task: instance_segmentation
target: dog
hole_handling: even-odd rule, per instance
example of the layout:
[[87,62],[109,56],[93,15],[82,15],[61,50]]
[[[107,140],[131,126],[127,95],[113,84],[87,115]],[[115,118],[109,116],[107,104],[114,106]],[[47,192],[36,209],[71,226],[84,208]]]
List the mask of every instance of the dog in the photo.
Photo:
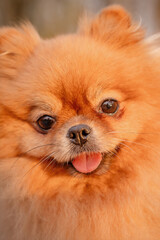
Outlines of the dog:
[[77,33],[59,36],[52,39],[42,40],[31,24],[23,24],[18,27],[1,27],[0,33],[0,157],[0,240],[7,240],[142,240],[160,240],[160,121],[160,70],[159,65],[160,59],[158,38],[146,39],[144,29],[132,21],[128,12],[120,6],[114,5],[104,9],[93,18],[85,17],[81,19]]

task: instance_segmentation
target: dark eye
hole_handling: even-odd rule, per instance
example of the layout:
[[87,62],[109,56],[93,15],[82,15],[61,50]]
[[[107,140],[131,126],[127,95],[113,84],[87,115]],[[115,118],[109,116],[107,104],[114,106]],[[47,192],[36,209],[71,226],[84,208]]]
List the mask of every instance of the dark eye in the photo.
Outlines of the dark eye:
[[104,101],[101,106],[101,110],[102,112],[107,114],[112,115],[118,110],[119,105],[117,100],[113,99],[108,99]]
[[55,122],[56,121],[55,118],[52,117],[47,115],[43,115],[45,116],[40,117],[37,121],[38,126],[43,130],[47,130],[51,129],[51,128]]

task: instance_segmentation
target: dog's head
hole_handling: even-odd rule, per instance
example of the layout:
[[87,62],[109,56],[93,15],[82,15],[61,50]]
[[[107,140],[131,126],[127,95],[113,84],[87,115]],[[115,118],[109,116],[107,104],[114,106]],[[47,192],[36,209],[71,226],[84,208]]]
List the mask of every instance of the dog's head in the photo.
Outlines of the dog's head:
[[[0,63],[1,67],[0,74],[0,157],[6,158],[26,156],[49,166],[54,166],[52,170],[61,169],[68,174],[80,173],[87,174],[102,174],[107,172],[111,164],[120,151],[126,151],[126,144],[130,145],[141,136],[140,133],[145,132],[148,122],[153,114],[153,106],[157,104],[156,91],[157,70],[151,62],[152,58],[143,39],[143,30],[131,22],[129,15],[120,7],[115,6],[103,10],[98,16],[91,20],[84,19],[80,25],[78,33],[49,40],[42,40],[30,25],[26,25],[19,28],[1,28],[0,33]],[[115,161],[121,161],[118,157]],[[153,91],[155,95],[151,98]]]

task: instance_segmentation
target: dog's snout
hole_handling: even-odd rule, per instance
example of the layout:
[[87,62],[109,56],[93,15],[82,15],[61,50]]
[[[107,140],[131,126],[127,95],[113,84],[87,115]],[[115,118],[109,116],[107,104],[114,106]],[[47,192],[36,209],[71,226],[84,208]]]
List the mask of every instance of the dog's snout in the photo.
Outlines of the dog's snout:
[[88,125],[80,124],[75,126],[74,126],[69,129],[68,132],[67,136],[70,140],[70,141],[76,145],[80,145],[81,146],[85,144],[87,142],[89,134],[90,134],[91,130],[91,129]]

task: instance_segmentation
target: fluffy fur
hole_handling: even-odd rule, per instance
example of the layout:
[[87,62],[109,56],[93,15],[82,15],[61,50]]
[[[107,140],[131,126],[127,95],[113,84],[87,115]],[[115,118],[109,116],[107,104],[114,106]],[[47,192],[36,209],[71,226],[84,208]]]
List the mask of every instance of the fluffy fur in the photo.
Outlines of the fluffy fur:
[[[82,19],[77,33],[65,36],[60,36],[50,40],[42,40],[32,26],[28,24],[17,28],[5,27],[0,29],[0,192],[0,240],[64,240],[68,239],[73,240],[156,240],[160,239],[160,124],[159,120],[160,114],[160,77],[158,41],[145,41],[144,36],[144,31],[131,21],[130,17],[124,9],[118,6],[113,6],[105,9],[93,19]],[[70,159],[76,156],[79,152],[71,147],[66,136],[68,128],[79,123],[88,124],[92,129],[92,145],[80,151],[89,152],[106,152],[110,154],[96,171],[90,174],[80,174],[72,167],[66,164]],[[118,111],[113,117],[99,112],[100,105],[106,98],[118,99],[120,106]],[[37,127],[37,119],[44,114],[56,116],[56,123],[47,134],[42,134]],[[52,160],[47,156],[51,156]]]

